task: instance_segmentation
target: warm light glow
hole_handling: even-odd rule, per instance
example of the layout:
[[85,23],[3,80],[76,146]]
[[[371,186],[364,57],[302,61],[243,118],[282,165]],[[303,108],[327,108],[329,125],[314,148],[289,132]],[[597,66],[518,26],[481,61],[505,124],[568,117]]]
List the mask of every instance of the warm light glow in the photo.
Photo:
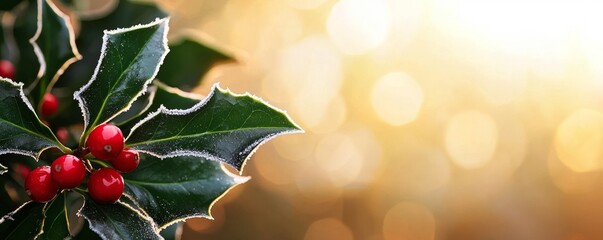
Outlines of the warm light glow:
[[320,167],[327,172],[331,181],[334,185],[342,187],[354,181],[363,170],[363,157],[359,147],[355,144],[354,139],[348,136],[340,134],[334,134],[324,137],[317,145],[315,158],[317,167]]
[[327,21],[327,30],[331,39],[344,53],[351,54],[360,54],[377,47],[385,40],[388,35],[390,24],[387,3],[383,0],[339,0],[333,7]]
[[[401,196],[412,194],[426,194],[440,189],[450,183],[451,177],[451,171],[452,165],[444,152],[434,148],[419,148],[418,154],[406,157],[405,161],[394,159],[390,162],[383,177],[383,183],[386,188],[389,189],[392,195]],[[406,174],[399,174],[400,171],[404,171]]]
[[295,8],[305,10],[314,9],[320,6],[326,2],[326,0],[287,0],[286,3]]
[[[603,29],[603,0],[358,0],[210,1],[164,0],[169,10],[184,12],[172,16],[170,33],[176,36],[182,26],[199,28],[217,41],[211,42],[237,57],[238,63],[219,67],[206,76],[198,91],[206,96],[214,81],[239,93],[249,91],[288,113],[306,133],[278,137],[259,149],[246,165],[242,174],[256,179],[235,189],[233,200],[244,204],[226,204],[227,219],[217,219],[214,227],[197,220],[184,228],[189,239],[264,239],[268,238],[315,239],[487,239],[498,236],[514,239],[545,239],[566,238],[603,239],[602,223],[603,175]],[[292,219],[280,228],[257,227],[278,224],[284,219]]]
[[371,95],[371,103],[378,116],[387,123],[396,126],[402,125],[413,121],[417,117],[424,98],[422,90],[418,83],[407,74],[400,72],[395,72],[387,74],[377,81],[373,87]]
[[[300,42],[285,49],[281,54],[279,64],[276,69],[277,73],[277,79],[283,86],[282,90],[288,95],[292,106],[293,116],[304,125],[311,129],[320,125],[323,118],[331,106],[331,103],[337,95],[341,86],[342,76],[341,61],[338,54],[325,37],[319,36],[313,36],[301,40]],[[345,111],[341,109],[338,111]]]
[[597,111],[588,109],[582,109],[576,111],[566,118],[558,128],[555,138],[555,148],[558,156],[562,163],[574,171],[581,172],[593,171],[603,169],[603,149],[600,147],[603,146],[603,114]]
[[325,219],[317,220],[311,224],[307,230],[305,235],[304,240],[329,240],[333,239],[342,240],[353,240],[354,238],[352,231],[343,223],[339,220],[334,218],[327,218]]
[[397,240],[401,239],[424,240],[430,240],[435,239],[435,230],[436,226],[435,217],[429,209],[422,205],[409,202],[401,202],[390,209],[385,216],[383,223],[383,236],[385,240]]
[[478,111],[466,111],[457,114],[448,122],[445,135],[445,145],[449,155],[454,163],[462,168],[471,169],[478,168],[486,164],[492,157],[497,146],[498,132],[497,125],[490,116]]

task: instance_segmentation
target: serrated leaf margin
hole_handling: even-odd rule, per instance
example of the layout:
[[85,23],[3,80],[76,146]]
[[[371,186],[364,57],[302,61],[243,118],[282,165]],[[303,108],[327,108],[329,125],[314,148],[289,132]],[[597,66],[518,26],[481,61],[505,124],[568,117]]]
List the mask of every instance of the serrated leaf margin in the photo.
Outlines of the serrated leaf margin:
[[[104,121],[103,123],[109,121],[121,113],[129,109],[134,101],[147,92],[148,85],[154,80],[165,58],[169,52],[167,34],[169,31],[169,23],[170,17],[158,18],[154,21],[146,24],[140,24],[126,28],[119,28],[112,30],[104,30],[103,41],[101,48],[101,54],[98,60],[92,78],[85,85],[74,93],[74,100],[76,100],[82,112],[84,120],[84,129],[88,128],[90,114],[84,100],[80,95],[89,88],[93,81],[96,81],[97,77],[102,61],[105,58],[108,39],[111,34],[117,34],[148,27],[153,25],[157,25],[166,22],[165,30],[163,36],[163,46],[166,50],[160,58],[161,62],[157,65],[152,77],[146,80],[142,90],[135,96],[131,100],[126,107],[117,112],[109,119]],[[89,131],[85,130],[82,134],[82,140]]]
[[[168,109],[162,104],[159,109],[154,112],[149,113],[145,118],[141,120],[133,126],[125,140],[127,144],[128,139],[136,129],[159,114],[172,115],[184,115],[198,110],[206,105],[213,95],[215,91],[219,91],[225,94],[229,94],[235,97],[249,97],[271,108],[287,117],[287,119],[296,129],[294,130],[284,131],[272,134],[258,140],[253,145],[252,143],[253,149],[245,149],[245,152],[249,151],[249,153],[244,160],[240,168],[239,173],[241,173],[247,161],[255,152],[260,146],[274,138],[285,134],[304,133],[305,131],[294,122],[284,109],[282,110],[273,106],[262,99],[248,92],[242,94],[238,94],[230,91],[230,89],[222,89],[219,85],[219,83],[215,83],[212,87],[210,92],[207,97],[189,109]],[[138,150],[139,152],[143,152],[161,159],[171,158],[181,156],[193,156],[207,158],[207,159],[222,162],[229,162],[224,159],[207,153],[208,152],[186,151],[179,150],[169,154],[163,155],[144,150]]]
[[[160,234],[160,230],[157,226],[153,219],[148,216],[145,212],[141,212],[141,211],[120,200],[113,204],[120,204],[136,213],[139,217],[149,222],[153,227],[153,232],[162,239],[163,239]],[[106,236],[99,230],[94,227],[90,219],[83,214],[81,213],[86,203],[84,200],[84,203],[81,208],[77,211],[76,215],[79,217],[83,217],[88,223],[90,229],[103,239],[111,239]],[[86,197],[82,195],[82,197],[84,197],[85,198]]]
[[40,64],[40,67],[38,71],[37,78],[27,89],[33,89],[46,72],[46,61],[40,47],[37,43],[37,41],[41,34],[42,30],[42,5],[45,1],[53,11],[61,18],[65,21],[67,28],[69,32],[70,46],[75,56],[66,61],[61,67],[57,73],[52,77],[46,90],[48,94],[58,79],[62,74],[67,67],[73,63],[82,59],[82,57],[77,48],[75,41],[75,35],[73,27],[70,21],[70,17],[63,13],[52,1],[48,0],[36,0],[37,4],[37,28],[35,33],[33,37],[28,41],[32,44],[34,52]]
[[173,221],[169,222],[164,225],[159,227],[159,230],[162,230],[168,227],[173,224],[185,221],[186,220],[192,218],[206,218],[210,220],[214,220],[212,213],[213,206],[221,199],[233,189],[238,186],[243,184],[250,180],[252,178],[249,176],[242,176],[233,174],[228,170],[225,167],[225,163],[221,163],[221,167],[227,174],[234,178],[236,182],[235,184],[231,186],[219,196],[212,201],[208,208],[208,215],[201,215],[191,216],[184,218],[176,219]]
[[[36,116],[38,120],[41,124],[41,120],[37,116],[36,112],[24,93],[23,88],[24,83],[20,82],[15,82],[10,79],[6,78],[0,77],[0,81],[4,81],[14,86],[19,88],[19,91],[21,99],[26,105]],[[42,152],[48,149],[52,148],[52,145],[41,149],[36,153],[25,151],[21,151],[17,149],[8,149],[0,150],[0,155],[9,153],[18,154],[22,155],[29,156],[37,160]],[[71,150],[55,139],[58,147],[62,152],[67,153],[71,153]]]

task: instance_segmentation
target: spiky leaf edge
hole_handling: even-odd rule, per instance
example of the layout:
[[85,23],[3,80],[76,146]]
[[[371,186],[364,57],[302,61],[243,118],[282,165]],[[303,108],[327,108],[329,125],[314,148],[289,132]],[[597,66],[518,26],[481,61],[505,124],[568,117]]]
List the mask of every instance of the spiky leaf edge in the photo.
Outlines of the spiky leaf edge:
[[[253,149],[245,149],[245,152],[250,152],[243,161],[241,165],[237,170],[241,173],[247,162],[259,147],[265,143],[276,137],[287,134],[302,133],[305,131],[297,125],[285,111],[275,107],[258,97],[247,92],[243,94],[232,93],[229,89],[222,89],[219,85],[219,83],[215,83],[212,87],[209,95],[203,100],[198,103],[194,106],[188,109],[168,109],[162,105],[154,112],[149,113],[146,118],[141,120],[133,126],[126,138],[126,145],[131,134],[139,127],[159,114],[172,115],[184,115],[198,110],[206,105],[212,97],[215,91],[220,91],[225,94],[230,94],[235,97],[249,97],[271,108],[287,117],[287,119],[296,129],[294,130],[284,131],[272,134],[258,140],[258,145],[252,143]],[[181,156],[194,156],[206,158],[210,160],[219,161],[219,162],[228,163],[226,159],[203,152],[187,151],[175,151],[170,154],[163,155],[148,151],[138,149],[138,151],[146,153],[159,158],[163,159]]]
[[[92,77],[85,85],[74,93],[74,98],[78,103],[84,118],[84,131],[81,136],[80,141],[82,144],[90,130],[88,128],[90,114],[83,99],[80,95],[82,93],[90,86],[92,82],[96,80],[102,61],[106,55],[107,49],[106,50],[109,34],[116,34],[143,28],[163,22],[169,23],[170,17],[158,19],[150,23],[146,24],[141,24],[126,28],[119,28],[112,30],[104,30],[103,41],[101,48],[101,55],[99,58]],[[114,118],[121,113],[128,110],[133,102],[138,98],[146,93],[148,86],[155,78],[165,57],[169,52],[167,34],[169,31],[169,24],[167,24],[163,38],[163,47],[168,50],[164,52],[161,57],[161,62],[157,65],[152,77],[146,80],[142,90],[136,95],[135,95],[127,105],[104,122],[107,122]]]

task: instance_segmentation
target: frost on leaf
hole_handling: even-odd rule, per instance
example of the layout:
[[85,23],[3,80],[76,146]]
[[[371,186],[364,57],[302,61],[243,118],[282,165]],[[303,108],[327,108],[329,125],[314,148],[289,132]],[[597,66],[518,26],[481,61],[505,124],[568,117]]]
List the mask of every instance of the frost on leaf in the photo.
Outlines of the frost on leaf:
[[129,28],[105,31],[101,53],[99,60],[91,80],[79,90],[74,93],[74,97],[78,102],[84,116],[85,131],[82,136],[83,141],[93,127],[110,120],[120,113],[126,111],[137,98],[146,92],[147,87],[155,77],[164,58],[169,51],[167,45],[168,17],[143,25],[139,25]]
[[161,158],[181,156],[195,156],[227,163],[240,170],[246,160],[259,145],[275,137],[283,134],[301,132],[300,128],[282,111],[275,108],[255,97],[248,94],[242,95],[237,95],[221,89],[215,84],[209,97],[188,109],[168,109],[162,106],[159,110],[150,114],[134,126],[126,140],[126,146]]
[[46,149],[55,147],[65,151],[69,150],[59,142],[49,128],[41,122],[30,103],[23,93],[23,83],[16,83],[8,79],[0,78],[0,106],[2,106],[2,111],[0,111],[0,131],[3,135],[0,138],[0,154],[12,153],[25,155],[33,157],[37,159],[40,153]]
[[125,191],[128,197],[133,201],[149,215],[162,229],[174,223],[192,217],[210,217],[210,208],[212,204],[230,189],[238,184],[246,182],[249,178],[231,174],[223,168],[222,163],[192,156],[178,157],[162,160],[152,156],[142,155],[141,164],[135,172],[124,174],[125,186]]

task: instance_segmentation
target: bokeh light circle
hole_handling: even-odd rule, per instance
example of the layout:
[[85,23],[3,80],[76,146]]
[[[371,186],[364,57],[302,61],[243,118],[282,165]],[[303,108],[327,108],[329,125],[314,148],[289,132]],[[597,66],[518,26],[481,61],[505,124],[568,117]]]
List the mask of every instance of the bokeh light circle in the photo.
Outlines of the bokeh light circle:
[[318,220],[312,223],[307,230],[303,240],[330,240],[334,239],[343,240],[353,240],[354,238],[353,234],[349,227],[347,226],[338,219],[334,218],[328,218],[324,219]]
[[371,101],[373,109],[375,110],[380,119],[391,125],[398,126],[411,122],[416,119],[424,99],[422,88],[419,85],[412,77],[407,74],[400,72],[393,72],[385,75],[374,84],[371,95]]
[[383,236],[385,240],[413,239],[414,240],[430,240],[435,239],[435,230],[436,224],[434,215],[428,208],[420,204],[408,202],[401,202],[390,209],[386,214],[383,223]]
[[557,155],[561,162],[574,171],[579,172],[583,172],[599,170],[603,168],[603,150],[601,147],[603,144],[603,113],[589,109],[580,109],[573,113],[560,124],[557,130],[555,138],[555,147]]
[[333,7],[327,20],[327,30],[332,41],[346,54],[362,54],[379,46],[388,36],[390,25],[387,3],[383,0],[339,0]]
[[460,167],[467,169],[473,169],[481,167],[490,161],[496,149],[498,136],[498,130],[497,125],[490,115],[477,111],[469,110],[458,113],[448,122],[445,134],[445,147],[453,162]]

